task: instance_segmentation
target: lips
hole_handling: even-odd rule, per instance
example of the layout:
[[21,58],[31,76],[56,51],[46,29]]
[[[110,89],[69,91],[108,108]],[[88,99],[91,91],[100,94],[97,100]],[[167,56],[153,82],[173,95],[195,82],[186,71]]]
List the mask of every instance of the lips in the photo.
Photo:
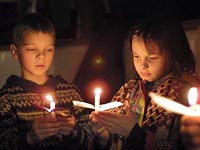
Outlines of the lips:
[[44,65],[36,65],[37,68],[44,68],[46,66]]
[[151,74],[149,73],[140,73],[141,76],[149,76]]

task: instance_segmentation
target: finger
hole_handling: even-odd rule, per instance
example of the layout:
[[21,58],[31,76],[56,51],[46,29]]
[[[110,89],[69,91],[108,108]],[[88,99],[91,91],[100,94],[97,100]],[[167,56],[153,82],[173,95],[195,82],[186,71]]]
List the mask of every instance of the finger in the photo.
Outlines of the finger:
[[98,122],[96,126],[97,128],[100,127],[104,126],[105,128],[111,131],[111,130],[113,127],[113,126],[117,125],[113,122],[115,121],[110,120],[106,120],[99,118],[95,118],[99,121]]
[[55,128],[59,128],[59,126],[60,126],[58,122],[44,122],[39,124],[39,128],[42,129]]
[[193,137],[187,137],[183,136],[182,140],[183,140],[184,145],[190,149],[196,149],[198,146],[200,149],[200,140],[199,136]]
[[134,108],[128,107],[127,106],[127,110],[126,115],[131,116],[135,116],[136,112],[137,114],[136,110],[132,109]]
[[94,111],[92,111],[89,116],[89,119],[92,120]]
[[69,131],[61,131],[57,132],[61,135],[63,135],[67,136],[71,134],[72,134],[71,130]]
[[[113,127],[117,125],[118,127],[119,123],[119,120],[122,120],[125,116],[121,114],[111,113],[113,114],[109,116],[105,115],[98,114],[95,116],[94,117],[97,121],[103,124],[104,126],[113,128]],[[114,116],[116,117],[113,117]]]
[[60,129],[65,128],[74,128],[75,126],[75,124],[68,123],[62,122],[58,123],[60,124],[59,127]]
[[56,112],[56,117],[59,116],[66,116],[64,117],[68,116],[72,116],[69,114],[67,114],[63,112],[58,112],[60,113]]
[[56,132],[50,132],[42,134],[41,134],[38,136],[41,140],[42,138],[42,140],[55,135],[58,135],[58,131]]
[[57,132],[63,135],[67,135],[71,134],[74,128],[74,126],[67,126],[65,127],[61,127],[59,131]]
[[40,129],[36,131],[38,132],[34,133],[38,136],[39,139],[43,139],[57,134],[59,130],[59,128],[47,128],[45,129]]
[[198,116],[182,116],[181,119],[181,123],[186,125],[197,124],[200,126],[200,117]]
[[58,115],[60,116],[56,116],[56,120],[59,121],[57,120],[61,121],[64,120],[62,121],[69,120],[74,120],[75,122],[75,117],[71,115],[67,116]]
[[42,123],[55,123],[56,122],[56,118],[55,118],[51,116],[47,116],[49,117],[44,117],[36,119],[37,122]]
[[58,119],[58,124],[59,122],[60,127],[66,127],[64,126],[73,127],[75,126],[75,118],[65,118],[63,119]]
[[75,117],[71,116],[66,116],[68,117],[58,117],[57,120],[61,127],[62,126],[75,125]]
[[181,126],[180,130],[181,132],[182,133],[189,136],[200,136],[200,126],[196,125],[187,125],[185,126]]
[[124,115],[115,113],[113,112],[102,112],[104,111],[100,112],[99,110],[99,112],[93,115],[93,119],[94,118],[98,120],[102,120],[110,122],[113,121],[119,121],[121,117],[125,116]]
[[100,127],[102,128],[98,128],[96,132],[96,133],[100,134],[104,132],[105,129],[106,131],[106,128],[104,127]]
[[192,146],[195,147],[200,147],[200,137],[198,136],[196,136],[192,138]]
[[48,128],[46,129],[51,128],[58,128],[59,127],[59,123],[52,119],[52,122],[51,119],[46,120],[45,118],[43,122],[41,119],[37,119],[35,120],[34,121],[32,125],[32,128],[35,132],[36,134],[40,129],[44,129]]
[[96,111],[98,112],[94,112],[92,113],[93,117],[96,116],[106,118],[110,119],[108,118],[116,118],[116,120],[119,116],[118,115],[122,116],[120,115],[122,114],[115,115],[118,113],[106,111]]
[[45,137],[56,134],[59,130],[59,124],[54,125],[50,123],[44,123],[37,128],[33,128],[34,131],[37,136],[41,138],[41,137]]
[[41,128],[39,131],[40,134],[43,134],[54,133],[58,132],[60,128],[59,129],[59,125],[58,127],[53,127],[45,128]]

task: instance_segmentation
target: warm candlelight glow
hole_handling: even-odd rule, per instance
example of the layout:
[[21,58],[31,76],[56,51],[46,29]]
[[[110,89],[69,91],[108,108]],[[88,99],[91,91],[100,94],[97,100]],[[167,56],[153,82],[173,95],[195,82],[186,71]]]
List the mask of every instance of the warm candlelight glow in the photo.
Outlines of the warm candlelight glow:
[[198,95],[198,89],[194,87],[190,89],[188,95],[188,102],[191,107],[191,109],[193,109],[196,113],[200,114],[200,106],[198,103],[197,105]]
[[46,95],[47,100],[50,100],[48,101],[53,102],[53,100],[52,96],[48,94],[49,95]]
[[100,88],[96,88],[94,91],[95,94],[101,94],[102,90]]
[[193,87],[194,88],[190,88],[188,95],[188,102],[190,106],[191,104],[191,106],[196,104],[197,102],[198,92],[197,88]]
[[94,91],[95,95],[95,111],[99,110],[100,104],[100,95],[102,91],[100,88],[96,88]]
[[188,107],[184,105],[172,100],[162,96],[156,94],[152,92],[150,92],[149,95],[156,104],[161,107],[171,112],[182,115],[193,116],[200,116],[200,111],[198,110],[200,110],[198,105],[194,105],[190,107]]
[[51,101],[50,102],[50,110],[52,116],[55,117],[55,112],[51,112],[51,111],[55,109],[55,101],[54,103],[53,99],[51,95],[46,95],[47,100]]

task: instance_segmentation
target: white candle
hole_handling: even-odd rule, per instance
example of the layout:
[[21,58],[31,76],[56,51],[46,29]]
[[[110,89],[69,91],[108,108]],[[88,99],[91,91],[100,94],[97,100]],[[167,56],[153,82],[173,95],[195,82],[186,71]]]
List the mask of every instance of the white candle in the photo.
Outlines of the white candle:
[[[47,100],[51,101],[50,102],[50,107],[49,111],[51,112],[51,115],[54,119],[56,117],[55,110],[54,112],[55,107],[55,103],[51,95],[46,95]],[[62,141],[62,135],[61,134],[57,134],[57,135]]]
[[200,112],[196,109],[195,110],[193,106],[189,107],[186,106],[172,100],[158,95],[152,92],[150,92],[149,95],[156,104],[161,107],[171,112],[182,115],[193,116],[200,116]]
[[200,114],[200,106],[198,103],[197,105],[198,96],[198,92],[197,88],[194,87],[190,89],[188,95],[188,103],[190,104],[191,108],[192,109],[198,113]]
[[102,92],[100,88],[96,88],[94,92],[95,94],[95,111],[99,110],[100,104],[100,96],[101,92]]
[[55,101],[54,103],[53,99],[51,95],[46,95],[47,100],[51,101],[50,102],[50,111],[52,116],[55,117],[55,112],[53,111],[51,111],[55,109]]

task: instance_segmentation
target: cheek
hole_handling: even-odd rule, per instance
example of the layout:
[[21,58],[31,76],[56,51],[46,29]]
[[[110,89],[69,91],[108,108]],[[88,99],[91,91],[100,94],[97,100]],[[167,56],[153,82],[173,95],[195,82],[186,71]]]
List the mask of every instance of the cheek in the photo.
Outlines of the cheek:
[[34,62],[34,58],[35,59],[32,55],[19,55],[18,58],[19,56],[18,60],[19,58],[20,63],[27,66],[31,66]]
[[139,68],[136,64],[135,68],[136,72],[139,72]]
[[29,66],[32,64],[33,64],[32,58],[27,57],[23,57],[22,59],[21,57],[21,61],[24,65]]
[[138,61],[134,61],[133,59],[133,66],[138,73],[138,68],[139,66],[137,62]]
[[48,55],[47,60],[51,63],[54,57],[54,55],[52,54],[50,55]]
[[157,73],[158,78],[164,75],[166,71],[167,68],[166,63],[162,62],[161,62],[158,64],[160,65],[154,68],[158,68],[154,70],[156,70],[156,75]]
[[133,59],[133,65],[136,67],[140,66],[139,65],[139,60],[137,59]]
[[164,68],[159,68],[157,71],[157,77],[159,78],[164,75]]

